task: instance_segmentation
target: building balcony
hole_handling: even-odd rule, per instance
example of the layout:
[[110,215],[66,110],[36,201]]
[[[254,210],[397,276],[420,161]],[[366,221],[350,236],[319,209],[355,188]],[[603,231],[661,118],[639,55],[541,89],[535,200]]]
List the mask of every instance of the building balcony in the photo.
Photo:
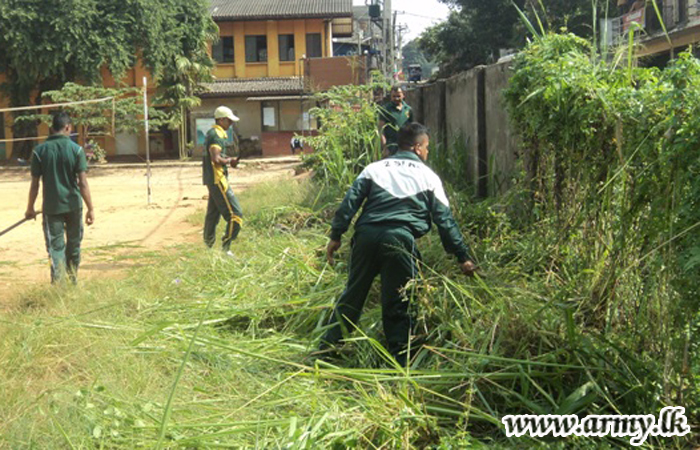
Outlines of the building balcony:
[[[618,17],[607,19],[601,19],[600,36],[601,41],[604,45],[613,46],[626,44],[629,39],[628,35],[632,30],[636,31],[635,42],[641,44],[641,49],[637,52],[638,56],[651,55],[684,47],[700,41],[700,0],[656,0],[659,8],[658,14],[652,3],[645,6],[643,2],[635,2],[626,13]],[[664,28],[668,34],[667,38]]]

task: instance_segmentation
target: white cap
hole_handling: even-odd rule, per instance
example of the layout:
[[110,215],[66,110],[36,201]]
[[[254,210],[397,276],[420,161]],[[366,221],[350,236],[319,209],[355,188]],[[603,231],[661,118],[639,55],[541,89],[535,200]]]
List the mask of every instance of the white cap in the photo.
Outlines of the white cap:
[[236,116],[234,115],[231,109],[225,106],[220,106],[215,110],[214,115],[215,119],[226,118],[230,119],[230,120],[235,122],[241,120]]

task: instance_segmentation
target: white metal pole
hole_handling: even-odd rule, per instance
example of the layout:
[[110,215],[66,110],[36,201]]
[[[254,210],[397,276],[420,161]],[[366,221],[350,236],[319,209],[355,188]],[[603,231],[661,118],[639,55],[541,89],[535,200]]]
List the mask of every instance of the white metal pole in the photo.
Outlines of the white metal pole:
[[146,150],[147,172],[147,186],[148,204],[151,205],[151,177],[150,154],[149,129],[148,116],[147,88],[147,79],[144,75],[143,80],[143,94],[144,116],[145,137],[146,143]]

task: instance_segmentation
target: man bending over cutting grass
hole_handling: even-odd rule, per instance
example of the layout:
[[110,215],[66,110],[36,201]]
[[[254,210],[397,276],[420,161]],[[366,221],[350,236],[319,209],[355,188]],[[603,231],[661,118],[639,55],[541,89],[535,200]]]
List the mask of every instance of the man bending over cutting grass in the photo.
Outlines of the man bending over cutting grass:
[[43,226],[46,246],[51,264],[51,283],[63,280],[66,271],[74,284],[77,280],[77,273],[80,260],[80,248],[83,235],[82,216],[83,200],[87,207],[85,222],[91,226],[94,221],[94,212],[86,174],[87,168],[86,156],[84,150],[70,139],[73,124],[70,117],[65,111],[53,115],[52,128],[53,134],[43,143],[34,149],[31,160],[31,172],[32,178],[27,209],[25,213],[25,219],[31,219],[36,217],[34,206],[38,194],[40,182],[43,182]]
[[242,223],[242,210],[228,183],[228,165],[234,168],[238,165],[239,159],[226,155],[226,145],[227,131],[233,123],[239,120],[228,107],[220,106],[214,112],[215,124],[208,132],[206,136],[203,157],[203,184],[207,186],[209,194],[203,234],[205,244],[209,247],[213,247],[216,239],[215,235],[217,225],[222,215],[227,223],[222,240],[222,250],[229,256],[234,256],[229,247],[239,234]]
[[429,135],[425,126],[412,122],[400,130],[398,136],[398,151],[388,158],[371,164],[365,168],[348,191],[332,222],[332,229],[327,249],[327,258],[330,264],[334,263],[333,255],[341,245],[341,237],[347,230],[355,214],[364,203],[363,211],[355,225],[355,233],[351,242],[352,251],[347,286],[337,302],[333,313],[328,322],[329,327],[321,341],[319,353],[332,352],[335,346],[358,322],[367,294],[376,275],[381,274],[381,294],[383,325],[389,351],[402,366],[409,360],[406,349],[412,327],[408,300],[403,289],[417,274],[417,261],[421,258],[414,241],[429,231],[432,222],[436,223],[443,246],[447,252],[456,255],[461,271],[472,276],[476,268],[469,255],[469,250],[453,217],[440,179],[425,163],[428,156]]

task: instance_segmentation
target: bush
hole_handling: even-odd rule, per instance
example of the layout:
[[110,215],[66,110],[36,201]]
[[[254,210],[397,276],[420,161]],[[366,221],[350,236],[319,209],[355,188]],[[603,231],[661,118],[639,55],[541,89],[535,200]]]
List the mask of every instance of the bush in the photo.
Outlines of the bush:
[[[697,322],[699,264],[698,260],[700,212],[697,204],[700,192],[700,158],[697,152],[700,136],[700,62],[689,52],[683,53],[664,70],[614,66],[598,58],[589,43],[572,35],[551,34],[535,40],[515,59],[514,74],[505,95],[514,126],[522,137],[525,154],[525,169],[517,188],[526,193],[528,208],[521,209],[518,220],[531,225],[527,238],[548,248],[545,265],[559,281],[555,299],[570,306],[572,324],[598,343],[590,348],[603,353],[589,362],[596,367],[603,363],[602,354],[617,353],[615,359],[629,368],[656,367],[612,385],[604,379],[600,382],[627,404],[626,397],[645,410],[657,409],[658,404],[673,404],[680,392],[688,389],[688,343],[693,341],[687,330]],[[631,396],[622,396],[636,378],[647,387]]]
[[86,156],[88,162],[99,163],[106,163],[106,152],[98,143],[91,139],[86,144],[84,149]]
[[310,111],[320,122],[319,136],[305,137],[306,142],[316,151],[312,154],[304,156],[303,165],[315,171],[317,180],[326,185],[339,187],[341,191],[348,187],[363,168],[368,164],[381,158],[381,147],[377,124],[379,106],[373,100],[373,93],[378,89],[386,88],[388,86],[375,76],[370,84],[357,86],[350,85],[333,87],[329,91],[317,95],[317,101],[325,106]]

